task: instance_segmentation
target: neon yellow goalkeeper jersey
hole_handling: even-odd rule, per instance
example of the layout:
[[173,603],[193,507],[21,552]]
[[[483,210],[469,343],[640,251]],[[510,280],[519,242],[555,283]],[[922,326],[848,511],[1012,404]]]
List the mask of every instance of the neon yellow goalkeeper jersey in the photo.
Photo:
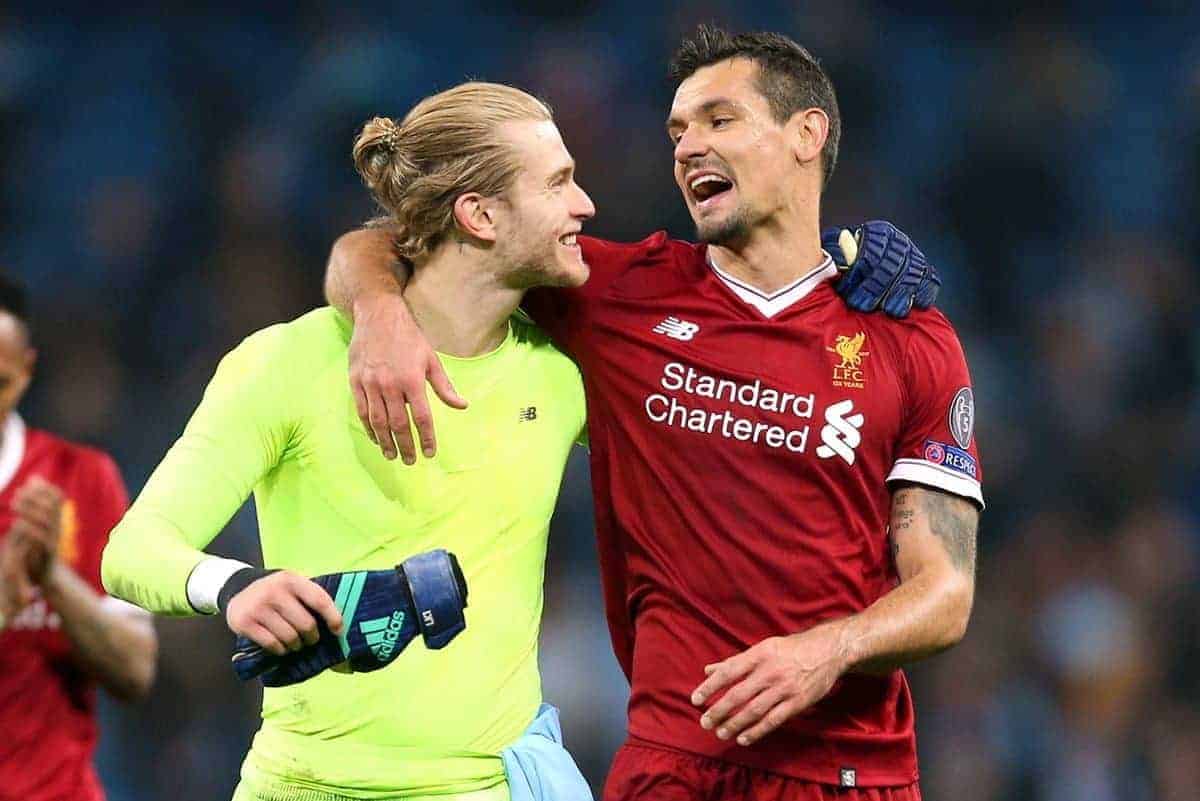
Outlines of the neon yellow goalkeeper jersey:
[[[467,792],[503,782],[499,751],[518,738],[534,717],[541,699],[537,652],[548,528],[569,450],[585,426],[585,402],[579,371],[538,329],[514,319],[500,348],[476,359],[441,358],[448,374],[471,407],[460,412],[433,402],[439,449],[436,458],[410,466],[384,459],[357,418],[348,380],[349,322],[330,308],[320,308],[294,321],[256,332],[223,359],[189,423],[110,538],[101,569],[107,591],[159,614],[194,615],[186,591],[187,578],[209,544],[253,490],[265,564],[307,575],[391,567],[412,555],[442,547],[457,554],[469,585],[468,628],[443,650],[429,651],[418,637],[389,667],[375,672],[349,675],[329,671],[296,686],[264,690],[262,724],[243,768],[243,777],[260,785],[280,783],[360,798]],[[197,654],[196,659],[220,659],[228,655]]]

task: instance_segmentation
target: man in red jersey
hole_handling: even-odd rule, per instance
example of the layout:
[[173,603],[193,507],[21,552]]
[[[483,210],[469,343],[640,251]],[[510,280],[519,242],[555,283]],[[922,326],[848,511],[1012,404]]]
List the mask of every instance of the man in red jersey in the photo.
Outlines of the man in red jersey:
[[127,493],[115,464],[106,454],[25,426],[16,408],[32,377],[36,354],[31,344],[23,290],[0,277],[0,732],[0,801],[100,801],[104,797],[91,760],[96,745],[95,686],[98,682],[119,699],[132,700],[146,695],[153,681],[157,641],[148,613],[103,594],[99,572],[100,558],[110,530],[127,509]]
[[[940,312],[918,310],[903,321],[854,311],[838,300],[831,281],[838,274],[819,237],[819,198],[836,161],[840,122],[832,84],[809,53],[784,36],[702,30],[681,46],[672,67],[679,84],[668,120],[677,180],[702,244],[673,241],[661,233],[629,246],[578,237],[593,274],[583,288],[527,294],[527,309],[580,363],[588,395],[592,479],[606,608],[616,656],[631,683],[628,740],[617,755],[606,784],[605,799],[919,799],[912,701],[900,666],[954,645],[965,633],[973,596],[976,527],[982,502],[970,377],[956,334]],[[381,404],[388,418],[415,391],[410,380],[380,390],[379,377],[424,373],[428,351],[414,342],[383,237],[357,236],[331,258],[330,298],[356,317],[352,380],[371,424]]]

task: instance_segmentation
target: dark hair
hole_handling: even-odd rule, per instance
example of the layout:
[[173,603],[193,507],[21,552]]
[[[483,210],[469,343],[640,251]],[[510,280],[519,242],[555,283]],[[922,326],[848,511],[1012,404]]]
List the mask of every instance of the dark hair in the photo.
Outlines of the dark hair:
[[700,25],[692,36],[683,40],[672,57],[669,68],[669,76],[677,85],[701,68],[734,58],[744,58],[754,61],[758,67],[757,89],[767,101],[776,121],[782,124],[798,111],[814,107],[823,110],[829,119],[829,129],[823,151],[823,185],[828,183],[837,161],[841,124],[836,96],[831,80],[814,56],[792,39],[777,33],[761,32],[732,35],[716,26]]
[[4,273],[0,273],[0,311],[9,313],[23,324],[27,330],[30,326],[26,288],[20,282]]

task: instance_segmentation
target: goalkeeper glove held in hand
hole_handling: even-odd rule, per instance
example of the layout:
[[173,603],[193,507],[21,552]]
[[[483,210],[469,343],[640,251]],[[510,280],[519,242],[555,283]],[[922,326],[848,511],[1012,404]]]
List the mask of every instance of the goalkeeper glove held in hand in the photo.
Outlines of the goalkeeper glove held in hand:
[[266,687],[288,686],[305,680],[329,668],[345,664],[351,672],[369,672],[388,666],[420,632],[429,648],[442,649],[467,626],[463,611],[467,604],[467,584],[454,555],[440,549],[409,558],[392,570],[346,572],[322,575],[312,579],[332,597],[343,618],[341,635],[334,634],[318,617],[319,642],[282,655],[273,654],[244,636],[238,636],[233,657],[233,668],[242,681],[261,676]]

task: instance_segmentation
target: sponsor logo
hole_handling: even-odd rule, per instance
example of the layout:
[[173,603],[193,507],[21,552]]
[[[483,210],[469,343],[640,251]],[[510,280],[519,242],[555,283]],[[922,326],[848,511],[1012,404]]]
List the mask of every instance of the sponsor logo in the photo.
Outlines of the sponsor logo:
[[952,445],[942,443],[927,439],[924,446],[924,457],[925,461],[957,471],[977,480],[978,472],[977,462],[973,456],[965,450],[959,448]]
[[653,333],[663,334],[676,340],[685,341],[691,340],[699,330],[700,326],[696,323],[669,316],[652,329]]
[[827,347],[828,351],[836,354],[842,361],[833,368],[832,382],[834,386],[860,389],[865,387],[865,373],[861,370],[863,358],[870,355],[870,351],[862,351],[866,337],[865,332],[861,331],[852,336],[837,335],[833,347]]
[[27,630],[31,631],[46,630],[58,630],[61,625],[61,619],[58,613],[54,611],[44,599],[37,598],[12,618],[9,622],[8,628],[12,630]]
[[537,410],[535,406],[523,407],[519,412],[519,421],[521,422],[537,420]]
[[861,412],[847,416],[853,409],[853,401],[845,400],[828,407],[825,412],[826,425],[821,430],[822,445],[817,448],[816,453],[823,460],[839,455],[848,465],[853,465],[855,458],[854,449],[862,442],[861,428],[866,420]]
[[402,611],[396,609],[390,617],[383,617],[361,622],[360,629],[364,636],[368,647],[376,658],[381,662],[389,660],[392,656],[401,632],[405,616]]

